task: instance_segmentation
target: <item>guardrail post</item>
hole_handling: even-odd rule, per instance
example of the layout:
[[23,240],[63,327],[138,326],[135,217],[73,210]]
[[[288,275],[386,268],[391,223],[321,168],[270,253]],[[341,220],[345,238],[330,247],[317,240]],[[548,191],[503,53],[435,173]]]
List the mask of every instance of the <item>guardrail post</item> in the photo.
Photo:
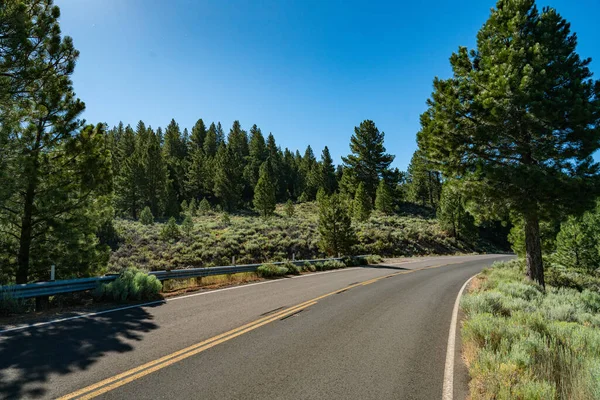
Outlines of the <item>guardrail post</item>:
[[[35,297],[35,310],[38,311],[44,311],[49,309],[49,296],[37,296],[39,297]],[[50,274],[50,281],[55,281],[55,265],[51,265]]]
[[232,256],[232,265],[235,266],[236,265],[235,260],[235,256]]
[[295,261],[295,253],[292,253],[292,261]]

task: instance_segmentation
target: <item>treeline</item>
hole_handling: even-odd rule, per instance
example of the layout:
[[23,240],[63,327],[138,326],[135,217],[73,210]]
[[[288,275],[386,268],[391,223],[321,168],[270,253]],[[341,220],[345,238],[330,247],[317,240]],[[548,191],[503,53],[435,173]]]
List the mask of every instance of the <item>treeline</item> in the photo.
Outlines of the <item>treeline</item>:
[[[303,202],[316,200],[319,194],[329,195],[339,190],[348,196],[354,197],[358,191],[372,207],[378,204],[381,209],[387,212],[392,210],[392,203],[400,192],[404,174],[389,167],[394,157],[385,153],[384,134],[379,131],[373,121],[366,120],[357,127],[351,141],[351,154],[344,158],[344,165],[334,165],[329,149],[325,147],[317,159],[310,145],[302,153],[278,146],[273,133],[265,137],[258,125],[253,125],[247,133],[235,120],[226,135],[220,123],[212,123],[208,126],[200,118],[190,131],[183,129],[173,119],[165,129],[159,128],[155,130],[140,120],[135,128],[121,123],[107,132],[107,141],[111,156],[114,181],[116,215],[137,219],[144,208],[148,207],[154,217],[178,217],[181,211],[204,201],[229,213],[241,209],[254,209],[264,216],[270,216],[277,202]],[[378,190],[380,199],[376,201]]]

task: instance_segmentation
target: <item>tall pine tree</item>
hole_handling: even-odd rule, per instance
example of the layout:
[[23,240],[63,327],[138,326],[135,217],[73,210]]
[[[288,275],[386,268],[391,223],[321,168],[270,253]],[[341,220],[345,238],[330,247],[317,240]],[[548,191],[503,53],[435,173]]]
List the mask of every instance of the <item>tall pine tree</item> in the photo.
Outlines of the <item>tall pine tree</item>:
[[321,157],[320,170],[320,187],[322,187],[329,196],[331,194],[337,190],[337,184],[335,167],[328,148],[326,145],[322,153]]
[[384,133],[379,131],[374,122],[370,120],[365,120],[357,127],[355,127],[355,132],[351,139],[350,144],[351,154],[342,158],[345,165],[351,177],[360,182],[364,183],[366,192],[371,199],[375,198],[376,189],[379,181],[387,172],[391,163],[395,159],[393,155],[387,154],[384,145]]
[[215,161],[214,193],[223,207],[227,211],[233,211],[237,209],[240,201],[243,188],[238,175],[239,172],[234,164],[235,158],[232,151],[227,145],[223,143],[219,147]]
[[506,207],[524,220],[527,268],[527,276],[544,285],[544,275],[539,225],[541,220],[554,218],[592,206],[598,190],[598,167],[591,155],[600,148],[600,82],[593,80],[589,67],[590,59],[582,60],[576,52],[577,38],[570,30],[570,25],[552,7],[538,11],[534,0],[500,0],[477,36],[477,49],[470,52],[463,46],[450,58],[454,76],[445,80],[436,79],[428,110],[421,118],[422,129],[418,136],[420,147],[427,151],[429,159],[438,161],[444,175],[464,179],[472,197],[486,200],[489,211]]
[[0,161],[2,184],[0,191],[0,263],[4,272],[10,271],[17,283],[26,283],[31,280],[47,278],[48,265],[56,264],[59,277],[81,276],[88,274],[106,262],[95,233],[112,213],[109,204],[112,181],[111,162],[104,125],[86,126],[79,118],[85,107],[73,91],[71,77],[79,54],[69,37],[61,37],[59,24],[60,10],[49,0],[32,2],[6,2],[0,6],[0,141],[2,147]]
[[262,164],[260,168],[259,179],[254,191],[254,197],[253,201],[255,209],[265,218],[266,218],[272,215],[275,209],[276,203],[276,192],[272,167],[269,159]]

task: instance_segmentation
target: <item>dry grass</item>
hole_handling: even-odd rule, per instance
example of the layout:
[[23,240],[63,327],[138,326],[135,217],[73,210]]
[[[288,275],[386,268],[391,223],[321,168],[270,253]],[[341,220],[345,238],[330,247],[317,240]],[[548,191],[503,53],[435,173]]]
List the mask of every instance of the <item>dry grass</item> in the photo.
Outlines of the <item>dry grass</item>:
[[222,287],[239,285],[264,280],[253,272],[246,272],[248,273],[243,273],[208,276],[198,278],[166,280],[163,284],[163,295],[166,297],[171,297],[185,293],[197,291],[203,289],[217,289]]

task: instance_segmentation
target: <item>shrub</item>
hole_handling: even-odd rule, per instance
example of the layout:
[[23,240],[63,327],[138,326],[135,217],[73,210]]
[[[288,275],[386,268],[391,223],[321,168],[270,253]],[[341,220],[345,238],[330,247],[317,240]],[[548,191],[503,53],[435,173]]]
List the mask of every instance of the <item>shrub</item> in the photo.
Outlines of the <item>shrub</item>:
[[267,278],[284,276],[288,273],[288,269],[284,266],[277,266],[273,264],[263,264],[257,268],[257,274],[261,277]]
[[294,205],[291,199],[287,201],[285,207],[285,213],[288,218],[290,218],[294,216]]
[[178,226],[174,217],[171,217],[168,221],[163,227],[160,234],[162,239],[167,241],[179,239],[180,235],[180,231]]
[[228,226],[231,224],[231,219],[228,213],[224,213],[221,218],[221,222],[223,224],[221,225]]
[[191,216],[195,216],[197,212],[197,207],[198,209],[197,203],[195,198],[192,198],[189,203],[188,208],[188,214]]
[[328,270],[332,270],[336,269],[345,268],[346,264],[341,261],[335,260],[329,260],[322,263],[322,265],[321,270],[325,271]]
[[315,266],[309,262],[305,262],[303,266],[303,270],[306,272],[314,272],[317,270]]
[[204,215],[208,214],[211,210],[211,206],[207,199],[205,198],[203,198],[200,202],[198,206],[198,210],[200,214]]
[[96,288],[95,297],[98,299],[102,299],[120,302],[124,302],[128,300],[147,300],[157,298],[162,288],[162,284],[155,276],[145,273],[134,267],[128,267],[123,271],[116,280],[107,284],[101,284]]
[[147,205],[142,211],[140,214],[140,222],[144,225],[152,225],[154,222],[154,218],[152,213],[149,207]]
[[190,237],[192,233],[194,227],[194,223],[192,218],[189,214],[185,216],[185,217],[182,224],[182,229],[186,237]]
[[9,289],[0,292],[0,316],[7,316],[13,314],[18,314],[26,312],[29,304],[28,299],[24,299],[15,297],[13,292]]
[[286,268],[288,272],[286,273],[293,275],[299,275],[302,270],[302,268],[297,266],[294,264],[290,262],[285,262],[285,263],[281,265],[281,266]]
[[573,288],[547,286],[545,291],[524,279],[521,262],[513,261],[485,270],[477,280],[477,289],[463,297],[461,305],[467,316],[462,328],[463,344],[472,380],[470,386],[472,399],[595,399],[600,393],[600,330],[600,319],[596,314],[600,309],[600,294],[587,290],[581,293]]
[[189,209],[188,204],[189,203],[185,200],[183,200],[180,205],[180,207],[181,213],[186,214],[187,214]]
[[377,255],[369,255],[365,257],[367,264],[378,264],[382,262],[383,260],[383,258],[381,256]]
[[360,182],[356,191],[353,204],[353,218],[360,222],[368,221],[372,210],[372,202],[365,189],[364,183]]
[[345,206],[341,200],[339,195],[335,194],[323,200],[319,204],[319,225],[320,241],[319,245],[324,252],[331,255],[335,255],[339,253],[348,254],[356,239],[356,236],[352,226],[351,221]]

